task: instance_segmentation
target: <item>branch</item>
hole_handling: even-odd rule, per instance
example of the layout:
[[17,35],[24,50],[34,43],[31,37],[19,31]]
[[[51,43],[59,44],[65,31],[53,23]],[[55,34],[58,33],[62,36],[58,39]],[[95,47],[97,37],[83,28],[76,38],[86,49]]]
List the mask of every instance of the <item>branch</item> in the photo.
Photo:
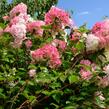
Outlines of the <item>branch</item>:
[[24,106],[22,105],[27,104],[30,102],[27,100],[23,102],[18,108],[18,109],[22,109]]

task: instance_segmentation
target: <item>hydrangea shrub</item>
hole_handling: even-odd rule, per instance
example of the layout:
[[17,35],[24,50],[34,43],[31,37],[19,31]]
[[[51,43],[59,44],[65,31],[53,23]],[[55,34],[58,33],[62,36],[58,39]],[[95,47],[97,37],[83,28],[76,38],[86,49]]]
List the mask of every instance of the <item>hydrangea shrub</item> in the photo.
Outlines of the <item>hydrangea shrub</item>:
[[[31,17],[27,12],[27,6],[23,3],[21,3],[16,6],[10,11],[8,16],[3,16],[5,23],[0,24],[0,87],[0,108],[3,109],[108,109],[109,107],[109,59],[108,55],[109,51],[108,47],[109,39],[109,20],[107,19],[97,23],[89,31],[84,25],[80,27],[76,27],[73,20],[71,20],[69,13],[57,7],[53,6],[50,9],[45,15],[44,20],[37,20]],[[70,33],[71,34],[66,30],[69,29]]]

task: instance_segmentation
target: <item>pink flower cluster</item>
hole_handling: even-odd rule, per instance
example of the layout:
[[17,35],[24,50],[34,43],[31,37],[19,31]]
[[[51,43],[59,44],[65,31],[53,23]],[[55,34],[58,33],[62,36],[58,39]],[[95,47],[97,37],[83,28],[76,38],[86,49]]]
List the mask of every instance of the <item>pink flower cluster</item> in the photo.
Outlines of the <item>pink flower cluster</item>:
[[82,79],[87,80],[91,79],[92,75],[93,74],[89,71],[88,71],[81,69],[80,74],[82,78]]
[[10,19],[10,26],[14,24],[21,23],[26,25],[27,21],[28,23],[29,17],[27,14],[24,14],[20,13],[19,15],[14,17],[15,18]]
[[10,22],[6,28],[5,28],[4,32],[9,32],[13,37],[14,38],[13,47],[20,47],[24,39],[25,41],[26,37],[26,23],[28,22],[28,18],[29,18],[27,14],[27,6],[25,4],[21,3],[19,4],[13,8],[10,12],[10,17],[9,15],[8,19]]
[[10,17],[12,18],[16,16],[18,14],[26,14],[27,12],[27,6],[23,3],[21,3],[19,4],[13,8],[10,12]]
[[71,33],[71,40],[74,41],[78,41],[79,40],[81,35],[83,35],[77,30],[79,29],[75,29],[73,33],[72,35]]
[[103,48],[109,45],[109,19],[107,19],[101,22],[98,22],[94,25],[92,29],[92,33],[98,37],[100,41],[99,48]]
[[13,47],[20,47],[24,39],[25,41],[26,37],[26,26],[23,24],[15,24],[17,25],[12,25],[10,28],[9,26],[5,28],[7,29],[4,30],[4,32],[8,32],[12,34],[13,38],[14,38]]
[[30,33],[35,33],[35,35],[37,35],[42,36],[43,34],[43,28],[42,30],[41,26],[45,25],[45,22],[41,21],[34,21],[27,24],[27,31],[32,32]]
[[64,51],[65,50],[67,45],[66,46],[66,42],[61,40],[56,39],[52,41],[52,45],[53,45],[58,48],[62,51]]
[[4,21],[8,21],[9,20],[9,16],[5,15],[7,16],[4,16],[2,17]]
[[[9,16],[4,16],[3,19],[6,20],[10,21],[10,22],[6,28],[5,28],[4,32],[8,32],[9,33],[13,36],[14,40],[13,45],[15,47],[19,47],[21,46],[23,41],[26,39],[27,39],[26,34],[28,32],[34,33],[37,36],[42,36],[43,34],[43,30],[42,26],[47,25],[52,25],[52,29],[50,30],[51,34],[53,32],[56,36],[56,33],[60,31],[60,29],[62,30],[67,26],[72,26],[73,24],[71,19],[70,18],[69,14],[63,10],[53,6],[53,8],[52,6],[48,13],[46,13],[45,18],[45,23],[44,21],[36,20],[36,21],[30,17],[27,13],[27,6],[25,4],[21,3],[20,3],[11,10]],[[57,45],[55,46],[59,45],[58,47],[63,50],[65,49],[66,44],[64,42],[60,41],[55,41],[53,42]]]
[[[80,64],[82,65],[80,72],[80,74],[82,78],[83,79],[88,80],[92,78],[92,70],[93,72],[96,68],[96,66],[93,62],[92,64],[89,60],[81,60]],[[87,67],[88,67],[88,68],[87,69]]]
[[71,19],[70,18],[69,14],[63,10],[58,8],[54,6],[52,6],[50,10],[46,13],[45,18],[45,23],[48,25],[54,24],[55,22],[56,26],[55,24],[53,29],[58,29],[56,28],[61,29],[62,29],[67,26],[71,26],[73,24]]
[[80,64],[88,66],[92,65],[90,64],[92,63],[88,60],[82,60],[81,59]]
[[28,39],[28,40],[25,41],[25,45],[27,49],[30,49],[32,46],[32,41]]
[[100,80],[99,85],[102,85],[102,87],[106,87],[109,86],[109,64],[107,65],[103,68],[103,70],[106,75],[102,77],[99,77]]
[[99,77],[100,81],[98,85],[104,87],[105,87],[109,86],[109,76],[106,75],[106,76],[101,77],[103,78]]
[[49,65],[51,68],[55,68],[60,66],[61,64],[60,56],[58,51],[56,47],[50,44],[48,44],[44,46],[43,47],[38,49],[34,51],[31,51],[31,54],[32,58],[36,60],[37,61],[43,61],[48,59],[49,61],[48,60],[49,64]]
[[6,28],[5,28],[4,32],[8,32],[12,35],[14,39],[13,46],[15,47],[19,47],[21,46],[23,41],[26,39],[27,39],[26,34],[28,32],[33,32],[35,29],[35,35],[37,35],[42,36],[43,32],[43,29],[40,27],[46,24],[42,21],[35,21],[30,17],[31,16],[27,14],[27,6],[25,4],[21,3],[19,4],[13,8],[10,12],[10,16],[4,16],[3,19],[5,20],[9,20],[10,22]]

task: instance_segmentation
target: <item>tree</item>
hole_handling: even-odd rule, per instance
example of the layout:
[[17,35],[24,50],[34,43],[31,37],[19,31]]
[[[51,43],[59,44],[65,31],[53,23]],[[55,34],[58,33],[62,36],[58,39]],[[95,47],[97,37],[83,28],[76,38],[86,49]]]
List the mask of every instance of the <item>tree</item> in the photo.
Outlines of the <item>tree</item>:
[[4,0],[0,1],[0,21],[3,21],[2,17],[7,14],[10,9],[11,9],[11,6],[12,5],[8,4],[7,0]]
[[51,0],[53,1],[49,0],[13,0],[11,4],[8,4],[7,0],[2,0],[0,4],[0,21],[2,21],[2,17],[8,13],[6,12],[9,12],[11,8],[18,4],[22,2],[26,4],[28,8],[28,14],[29,14],[33,17],[37,19],[43,19],[45,13],[49,10],[51,6],[57,4],[58,0]]

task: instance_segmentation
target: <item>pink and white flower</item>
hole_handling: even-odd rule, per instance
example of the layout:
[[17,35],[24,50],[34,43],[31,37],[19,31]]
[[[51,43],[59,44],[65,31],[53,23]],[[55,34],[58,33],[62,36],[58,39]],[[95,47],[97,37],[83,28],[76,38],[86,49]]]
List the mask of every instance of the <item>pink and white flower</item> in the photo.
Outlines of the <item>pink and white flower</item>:
[[9,32],[10,32],[15,39],[17,38],[20,39],[25,39],[26,35],[26,26],[23,24],[18,24],[16,25],[12,25]]
[[92,33],[96,35],[94,36],[97,36],[98,37],[100,41],[99,48],[101,49],[109,45],[109,19],[107,19],[101,22],[98,22],[94,25],[92,29]]
[[34,77],[36,73],[36,70],[35,69],[31,69],[31,71],[30,69],[28,73],[30,77]]
[[88,36],[86,38],[86,51],[94,51],[98,50],[99,46],[100,40],[98,37],[93,34],[88,34]]

